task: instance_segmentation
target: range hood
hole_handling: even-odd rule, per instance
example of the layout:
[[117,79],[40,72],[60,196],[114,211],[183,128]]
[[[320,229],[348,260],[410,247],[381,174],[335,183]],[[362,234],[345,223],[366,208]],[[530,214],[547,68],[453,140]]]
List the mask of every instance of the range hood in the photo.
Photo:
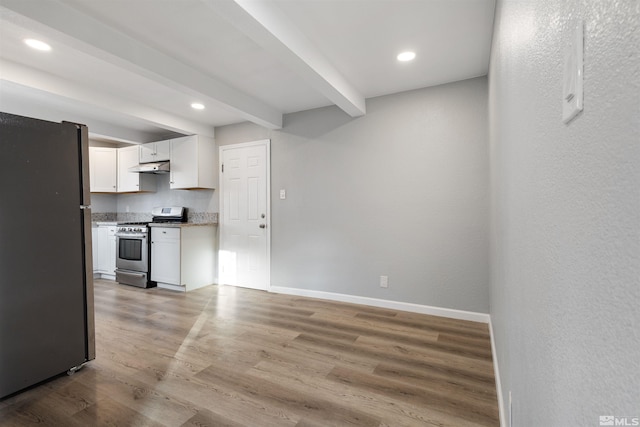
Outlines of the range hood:
[[129,172],[142,173],[153,173],[158,174],[169,173],[170,169],[170,162],[166,162],[144,163],[129,168]]

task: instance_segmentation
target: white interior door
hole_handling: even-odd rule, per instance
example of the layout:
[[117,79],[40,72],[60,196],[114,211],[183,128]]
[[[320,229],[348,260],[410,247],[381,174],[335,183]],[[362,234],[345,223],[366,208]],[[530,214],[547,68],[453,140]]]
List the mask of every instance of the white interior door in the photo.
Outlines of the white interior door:
[[225,284],[267,290],[269,285],[269,243],[270,239],[269,216],[269,139],[255,142],[220,147],[220,157],[222,165],[220,178],[221,188],[220,248],[219,253],[219,282]]

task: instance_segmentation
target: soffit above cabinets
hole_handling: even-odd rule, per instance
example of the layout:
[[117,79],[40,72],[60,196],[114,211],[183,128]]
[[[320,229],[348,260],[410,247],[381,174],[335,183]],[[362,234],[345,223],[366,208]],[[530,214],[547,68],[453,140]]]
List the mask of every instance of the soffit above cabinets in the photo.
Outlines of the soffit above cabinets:
[[[273,129],[281,127],[283,114],[335,104],[353,118],[366,113],[366,98],[476,77],[487,74],[495,0],[388,0],[366,1],[338,0],[188,0],[151,2],[147,0],[50,0],[43,2],[16,0],[0,0],[0,110],[52,120],[62,115],[67,120],[84,122],[96,133],[143,142],[178,133],[212,135],[214,127],[248,120]],[[24,45],[23,38],[39,38],[53,46],[50,52],[37,52]],[[410,63],[399,63],[394,59],[401,50],[414,50],[418,56]],[[189,106],[197,101],[207,108],[196,111]]]

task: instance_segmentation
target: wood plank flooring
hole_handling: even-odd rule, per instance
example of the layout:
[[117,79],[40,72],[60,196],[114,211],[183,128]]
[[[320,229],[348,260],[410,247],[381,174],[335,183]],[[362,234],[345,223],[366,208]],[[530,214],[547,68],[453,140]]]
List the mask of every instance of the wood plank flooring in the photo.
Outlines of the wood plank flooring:
[[145,290],[96,279],[95,285],[97,358],[71,377],[64,375],[0,402],[0,426],[11,426],[251,426],[499,426],[499,421],[488,325],[398,311],[221,286],[210,286],[185,294],[154,288]]

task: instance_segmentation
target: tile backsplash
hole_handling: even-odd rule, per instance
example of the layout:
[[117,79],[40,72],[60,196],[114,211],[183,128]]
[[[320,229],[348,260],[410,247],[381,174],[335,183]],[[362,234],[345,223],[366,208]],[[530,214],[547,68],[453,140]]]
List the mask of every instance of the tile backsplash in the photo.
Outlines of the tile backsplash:
[[[99,222],[115,221],[119,222],[148,222],[152,221],[152,216],[150,213],[128,212],[101,212],[99,213],[92,213],[92,222]],[[211,223],[218,224],[218,213],[206,212],[192,212],[188,209],[187,214],[188,223],[195,223],[199,224],[206,223]]]

